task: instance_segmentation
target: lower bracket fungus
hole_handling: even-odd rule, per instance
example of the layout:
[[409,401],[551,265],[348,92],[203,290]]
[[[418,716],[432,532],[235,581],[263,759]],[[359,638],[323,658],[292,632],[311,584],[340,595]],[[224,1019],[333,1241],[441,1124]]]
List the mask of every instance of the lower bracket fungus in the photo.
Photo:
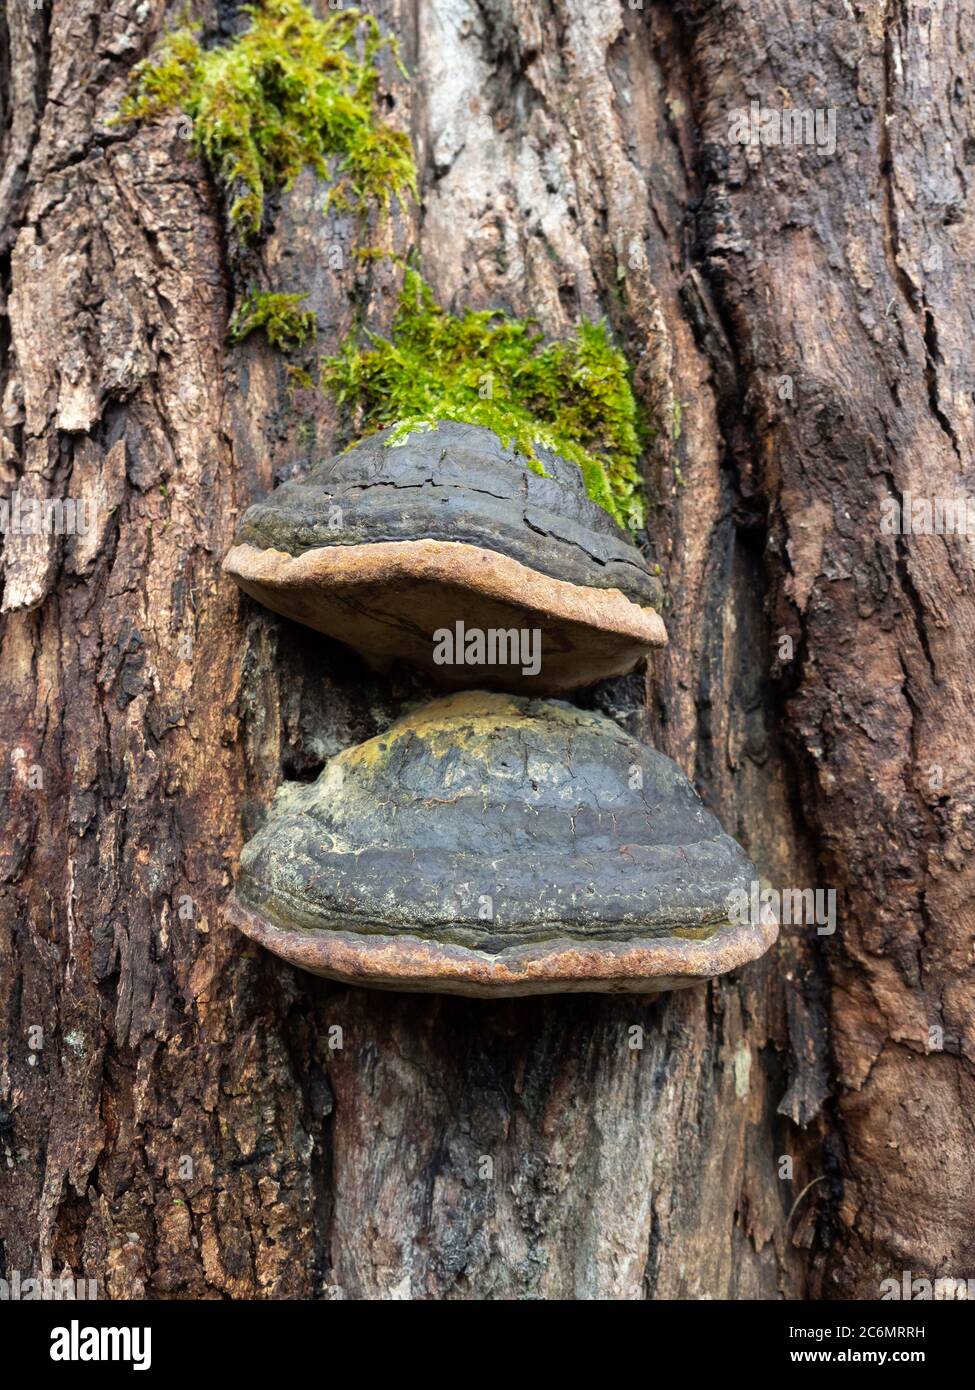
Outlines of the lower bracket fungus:
[[284,484],[246,512],[223,567],[243,590],[273,610],[349,644],[380,670],[402,661],[423,668],[442,685],[557,693],[634,670],[652,647],[667,643],[660,614],[661,587],[639,552],[607,513],[589,499],[580,467],[543,448],[530,461],[486,427],[443,421],[401,436],[395,428],[368,437],[341,455],[316,465],[305,479]]
[[728,906],[758,877],[744,852],[703,805],[687,778],[671,760],[628,735],[608,718],[561,703],[477,692],[442,698],[399,720],[384,733],[333,757],[316,783],[283,786],[263,827],[243,850],[240,880],[226,910],[230,923],[296,966],[348,983],[387,989],[494,996],[586,991],[648,993],[678,988],[722,974],[764,954],[778,935],[774,919],[732,921]]

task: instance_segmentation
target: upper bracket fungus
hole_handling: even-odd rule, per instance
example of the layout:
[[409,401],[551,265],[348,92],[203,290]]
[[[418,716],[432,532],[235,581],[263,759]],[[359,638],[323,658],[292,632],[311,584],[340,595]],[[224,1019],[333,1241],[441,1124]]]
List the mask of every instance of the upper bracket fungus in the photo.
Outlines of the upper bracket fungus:
[[425,669],[442,684],[557,693],[633,670],[653,646],[666,643],[659,581],[608,513],[589,499],[580,467],[539,446],[536,470],[515,445],[506,445],[489,429],[450,420],[403,435],[394,429],[371,435],[344,453],[316,465],[304,480],[286,483],[245,513],[224,567],[241,588],[270,608],[351,645],[378,669],[403,660]]
[[647,993],[678,988],[728,971],[761,955],[776,940],[776,922],[731,920],[729,902],[746,897],[757,874],[739,845],[723,831],[674,762],[624,733],[611,719],[561,703],[474,692],[441,699],[400,720],[383,734],[336,756],[313,785],[289,784],[280,790],[267,822],[243,850],[238,888],[227,909],[231,923],[298,967],[347,982],[381,988],[491,996],[583,991]]

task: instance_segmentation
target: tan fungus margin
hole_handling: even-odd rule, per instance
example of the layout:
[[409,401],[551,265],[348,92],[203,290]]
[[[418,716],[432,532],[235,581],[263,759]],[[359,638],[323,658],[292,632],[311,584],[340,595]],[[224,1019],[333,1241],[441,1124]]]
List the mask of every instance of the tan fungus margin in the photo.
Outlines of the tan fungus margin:
[[690,986],[739,967],[761,956],[776,942],[778,924],[768,915],[759,925],[726,923],[710,939],[694,940],[673,937],[601,943],[564,939],[528,946],[514,947],[495,955],[452,944],[440,944],[409,935],[389,936],[282,928],[232,895],[223,909],[224,920],[283,959],[306,970],[353,985],[413,992],[432,992],[488,997],[577,992],[652,993]]
[[396,584],[403,576],[467,588],[492,599],[564,621],[597,628],[654,647],[667,645],[666,629],[658,612],[628,599],[620,590],[578,585],[546,576],[510,557],[468,543],[427,539],[398,542],[379,542],[345,546],[322,546],[294,556],[276,549],[259,549],[246,543],[232,547],[224,560],[224,571],[250,593],[252,585],[271,595],[276,591],[337,590]]

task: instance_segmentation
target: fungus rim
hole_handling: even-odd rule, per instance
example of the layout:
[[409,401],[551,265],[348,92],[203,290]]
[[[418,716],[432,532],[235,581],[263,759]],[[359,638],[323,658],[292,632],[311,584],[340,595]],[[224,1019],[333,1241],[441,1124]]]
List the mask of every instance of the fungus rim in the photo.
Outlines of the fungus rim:
[[[247,543],[234,546],[224,559],[224,570],[243,591],[266,607],[354,648],[374,669],[385,669],[401,659],[424,671],[441,687],[469,687],[469,668],[435,665],[432,634],[453,627],[458,617],[477,627],[486,614],[477,612],[477,604],[504,612],[504,630],[538,629],[558,634],[554,648],[544,653],[538,673],[526,675],[517,664],[479,668],[478,682],[502,689],[560,694],[636,670],[653,649],[667,645],[665,623],[655,609],[640,605],[615,588],[597,588],[554,579],[501,552],[463,542],[423,539],[315,547],[295,556],[277,549],[260,549]],[[360,593],[365,604],[379,590],[390,596],[378,616],[363,608],[352,621],[350,607]],[[426,641],[412,630],[413,598],[419,601],[428,594]]]
[[760,923],[726,923],[704,940],[666,937],[590,943],[563,937],[543,944],[513,946],[496,954],[451,943],[436,943],[410,935],[365,935],[344,931],[319,932],[278,926],[233,893],[223,908],[225,922],[287,962],[315,974],[351,985],[413,993],[440,993],[492,998],[562,993],[660,993],[704,983],[761,957],[777,941],[778,925],[770,908],[764,907]]
[[240,585],[266,586],[271,594],[392,583],[405,577],[466,588],[475,593],[557,620],[586,626],[635,640],[648,647],[667,646],[668,638],[662,618],[655,608],[635,602],[616,587],[599,588],[550,577],[499,551],[465,542],[423,538],[409,541],[385,541],[314,547],[297,555],[275,548],[259,548],[247,542],[233,546],[224,559],[223,570]]

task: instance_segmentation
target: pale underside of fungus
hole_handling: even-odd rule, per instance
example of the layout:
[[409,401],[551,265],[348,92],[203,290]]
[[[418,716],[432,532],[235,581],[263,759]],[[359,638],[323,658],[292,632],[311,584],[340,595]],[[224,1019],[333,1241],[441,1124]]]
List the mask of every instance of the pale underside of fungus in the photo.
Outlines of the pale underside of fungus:
[[[579,467],[541,448],[533,469],[516,448],[506,446],[490,430],[451,421],[398,438],[395,429],[368,437],[344,453],[314,466],[305,479],[285,484],[246,511],[224,568],[241,588],[269,608],[348,644],[380,671],[402,661],[425,669],[440,685],[558,693],[634,670],[653,647],[667,643],[659,612],[662,590],[639,551],[605,511],[589,499]],[[478,661],[474,680],[468,664],[438,660],[436,634],[454,630],[458,621],[481,633],[539,633],[540,655],[537,671],[504,657],[503,646]]]
[[395,723],[386,732],[336,756],[314,784],[282,787],[265,824],[243,851],[238,888],[227,909],[231,923],[294,965],[341,981],[380,988],[492,996],[591,991],[647,993],[675,989],[721,974],[761,955],[777,937],[774,920],[738,921],[728,916],[731,895],[746,896],[757,875],[741,847],[723,831],[674,762],[629,736],[609,718],[556,702],[476,692],[436,700]]

